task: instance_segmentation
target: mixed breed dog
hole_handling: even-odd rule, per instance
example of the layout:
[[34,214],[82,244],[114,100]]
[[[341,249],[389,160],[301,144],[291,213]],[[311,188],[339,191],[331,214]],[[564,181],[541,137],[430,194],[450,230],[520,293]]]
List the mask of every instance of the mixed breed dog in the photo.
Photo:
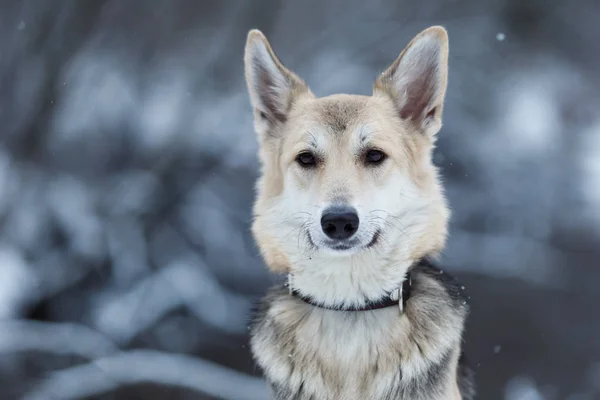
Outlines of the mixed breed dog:
[[258,136],[261,174],[258,180],[252,231],[267,266],[274,272],[288,274],[287,282],[271,289],[255,314],[251,328],[251,348],[276,400],[469,400],[475,397],[473,374],[464,361],[461,344],[468,307],[462,286],[432,263],[445,244],[450,213],[432,157],[436,136],[441,127],[448,68],[448,37],[443,27],[433,26],[418,34],[384,73],[375,80],[372,96],[340,94],[317,98],[303,80],[281,64],[264,35],[258,30],[249,31],[245,52],[245,73],[254,115],[254,127]]

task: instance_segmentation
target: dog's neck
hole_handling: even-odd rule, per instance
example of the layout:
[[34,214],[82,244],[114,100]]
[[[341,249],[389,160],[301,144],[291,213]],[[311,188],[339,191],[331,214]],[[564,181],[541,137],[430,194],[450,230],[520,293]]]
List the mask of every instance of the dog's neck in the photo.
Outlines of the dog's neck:
[[338,309],[364,309],[391,297],[396,298],[395,294],[399,292],[408,278],[407,273],[416,261],[396,262],[383,262],[373,256],[358,255],[352,258],[340,258],[318,259],[314,258],[293,268],[288,276],[289,290],[302,299],[307,299],[311,302],[323,308]]
[[304,295],[296,289],[293,289],[293,275],[289,274],[285,286],[288,287],[290,295],[294,296],[315,307],[338,311],[368,311],[395,306],[399,308],[400,312],[402,313],[411,294],[412,284],[410,271],[406,273],[406,278],[402,284],[396,289],[390,293],[385,294],[382,298],[374,301],[369,301],[362,306],[353,306],[335,305],[333,306],[320,303],[316,301],[312,298]]

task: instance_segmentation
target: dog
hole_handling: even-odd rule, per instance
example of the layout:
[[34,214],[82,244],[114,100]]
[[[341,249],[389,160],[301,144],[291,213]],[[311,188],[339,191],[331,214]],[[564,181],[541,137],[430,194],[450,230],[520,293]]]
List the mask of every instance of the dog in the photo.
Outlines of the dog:
[[287,283],[274,286],[263,299],[250,326],[252,354],[270,387],[274,400],[406,400],[471,400],[475,394],[472,371],[465,364],[462,349],[462,338],[468,307],[463,286],[433,264],[445,244],[450,213],[432,156],[437,134],[441,127],[448,68],[448,37],[445,29],[435,25],[418,34],[384,73],[375,80],[372,96],[340,94],[317,98],[304,81],[281,63],[264,35],[256,29],[248,33],[244,57],[245,75],[254,114],[254,128],[258,137],[261,168],[253,211],[252,234],[268,267],[274,272],[288,274]]

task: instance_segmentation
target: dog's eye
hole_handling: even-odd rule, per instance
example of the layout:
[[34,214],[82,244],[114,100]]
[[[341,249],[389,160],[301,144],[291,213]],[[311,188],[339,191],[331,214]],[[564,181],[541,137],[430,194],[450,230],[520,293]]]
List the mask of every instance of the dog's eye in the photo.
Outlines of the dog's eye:
[[379,150],[376,150],[372,149],[367,152],[365,156],[366,160],[365,160],[367,164],[376,165],[377,165],[384,161],[386,157],[385,153]]
[[299,154],[296,158],[296,162],[301,166],[307,168],[312,167],[316,165],[316,159],[314,155],[312,153],[308,152],[304,152]]

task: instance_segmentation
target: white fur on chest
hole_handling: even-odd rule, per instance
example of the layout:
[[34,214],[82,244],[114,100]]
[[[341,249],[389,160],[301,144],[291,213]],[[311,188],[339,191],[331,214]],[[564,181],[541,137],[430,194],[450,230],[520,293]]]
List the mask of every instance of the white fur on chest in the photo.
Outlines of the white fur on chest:
[[418,346],[412,338],[409,318],[394,307],[379,310],[348,313],[314,308],[292,299],[272,305],[268,315],[283,326],[290,327],[276,336],[259,333],[253,337],[253,349],[259,363],[270,381],[281,384],[294,390],[302,386],[304,394],[316,394],[319,399],[373,400],[382,398],[393,388],[423,373],[434,362],[438,361],[452,344],[450,338],[439,343],[433,343],[429,346]]

